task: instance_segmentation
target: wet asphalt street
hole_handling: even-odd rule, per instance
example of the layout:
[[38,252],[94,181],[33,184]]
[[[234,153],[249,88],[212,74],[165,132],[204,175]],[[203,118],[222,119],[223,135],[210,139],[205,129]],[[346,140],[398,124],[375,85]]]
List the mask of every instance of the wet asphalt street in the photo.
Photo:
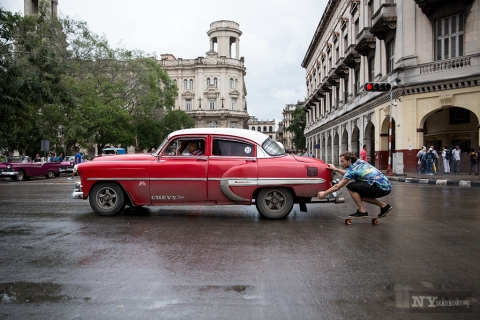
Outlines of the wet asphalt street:
[[[170,207],[151,207],[126,210],[116,217],[101,217],[92,212],[87,201],[69,199],[74,184],[63,177],[50,180],[42,179],[20,182],[0,182],[0,319],[384,319],[478,319],[480,315],[480,200],[478,188],[395,183],[393,193],[384,199],[395,208],[376,226],[367,219],[358,219],[348,226],[337,216],[355,212],[354,204],[345,193],[346,203],[310,206],[307,213],[300,212],[297,204],[287,219],[273,221],[260,218],[254,206]],[[456,313],[445,313],[446,308],[421,306],[411,302],[412,297],[451,296],[467,296],[470,306],[447,309]],[[377,214],[378,209],[368,205],[369,212]]]

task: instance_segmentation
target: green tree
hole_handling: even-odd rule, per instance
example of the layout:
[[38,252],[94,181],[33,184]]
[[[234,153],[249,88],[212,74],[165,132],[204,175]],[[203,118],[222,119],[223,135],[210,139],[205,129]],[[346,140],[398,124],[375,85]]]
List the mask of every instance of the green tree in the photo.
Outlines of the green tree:
[[296,108],[293,114],[293,119],[290,125],[286,130],[293,133],[292,143],[293,142],[297,150],[306,147],[306,139],[304,133],[305,128],[306,124],[306,116],[305,111],[301,108]]

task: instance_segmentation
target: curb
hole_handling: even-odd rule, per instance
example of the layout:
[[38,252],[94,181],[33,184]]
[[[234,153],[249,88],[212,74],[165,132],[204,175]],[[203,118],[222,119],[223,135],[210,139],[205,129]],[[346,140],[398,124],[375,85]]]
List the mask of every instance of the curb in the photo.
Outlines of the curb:
[[444,186],[445,185],[464,187],[480,187],[480,181],[456,180],[441,179],[425,178],[414,178],[398,177],[392,176],[394,177],[386,176],[390,181],[394,181],[408,183],[413,183],[424,184]]

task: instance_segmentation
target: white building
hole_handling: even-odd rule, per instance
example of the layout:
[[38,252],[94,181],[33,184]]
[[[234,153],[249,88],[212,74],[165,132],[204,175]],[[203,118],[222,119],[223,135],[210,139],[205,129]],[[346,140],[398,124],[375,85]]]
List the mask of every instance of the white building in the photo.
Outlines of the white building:
[[298,108],[302,108],[304,105],[304,103],[299,101],[295,104],[286,104],[282,112],[283,120],[279,124],[279,129],[277,141],[281,142],[284,146],[287,151],[300,151],[305,146],[296,146],[293,141],[294,133],[287,130],[291,124],[293,120],[293,115],[294,111]]
[[242,33],[239,29],[239,24],[232,21],[222,20],[211,23],[210,29],[207,33],[210,39],[210,50],[206,53],[206,57],[199,57],[195,59],[177,59],[173,54],[161,54],[161,66],[177,84],[179,91],[175,103],[175,107],[186,112],[195,119],[196,127],[247,128],[248,115],[246,98],[247,92],[244,79],[247,70],[244,64],[244,58],[240,56],[240,37]]
[[[304,107],[307,114],[307,126],[305,132],[309,149],[318,144],[315,155],[331,163],[338,163],[338,155],[347,150],[359,153],[362,145],[366,144],[373,164],[382,170],[387,168],[389,153],[389,122],[392,115],[392,131],[391,150],[403,153],[405,171],[415,171],[417,164],[416,153],[422,145],[434,145],[438,151],[445,145],[451,146],[460,145],[463,151],[479,147],[480,91],[480,6],[478,0],[449,1],[445,0],[329,0],[327,6],[310,43],[302,64],[306,71],[306,87],[307,99]],[[394,107],[390,108],[390,96],[388,92],[364,92],[363,85],[367,82],[387,82],[393,85],[392,94]],[[467,159],[465,153],[462,157],[462,165],[466,165]]]
[[267,135],[272,139],[276,141],[277,140],[276,131],[275,119],[271,120],[259,120],[255,117],[254,116],[250,116],[250,117],[247,124],[249,129],[256,131],[261,132]]

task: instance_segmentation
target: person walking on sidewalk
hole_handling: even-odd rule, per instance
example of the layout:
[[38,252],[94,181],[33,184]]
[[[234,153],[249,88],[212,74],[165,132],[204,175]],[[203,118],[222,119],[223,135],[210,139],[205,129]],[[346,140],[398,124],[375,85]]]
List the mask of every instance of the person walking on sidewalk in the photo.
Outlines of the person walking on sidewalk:
[[426,147],[424,146],[422,146],[422,148],[417,154],[419,169],[418,169],[421,174],[425,173],[426,168],[425,161]]
[[452,158],[452,151],[447,147],[449,146],[445,146],[443,151],[442,154],[443,159],[444,169],[445,174],[450,174],[450,162]]
[[455,174],[459,174],[460,172],[460,162],[461,150],[458,145],[457,145],[453,151],[452,149],[453,163],[453,171]]
[[469,154],[470,162],[470,170],[469,175],[471,175],[472,171],[472,167],[476,168],[475,169],[475,175],[478,175],[478,155],[474,148],[471,148],[471,150]]
[[392,189],[392,185],[386,176],[380,171],[369,163],[359,159],[351,152],[348,151],[341,154],[339,158],[342,169],[337,168],[332,164],[328,164],[328,169],[343,175],[343,179],[337,184],[325,191],[318,192],[317,198],[322,199],[327,195],[339,190],[344,186],[348,189],[353,200],[357,206],[357,211],[349,216],[354,217],[358,217],[369,216],[362,202],[370,203],[376,205],[380,208],[379,218],[385,217],[387,213],[392,210],[392,206],[388,204],[378,200],[378,198],[388,195]]
[[72,180],[75,176],[77,172],[78,165],[82,162],[82,155],[80,153],[79,148],[76,148],[75,151],[76,151],[75,160],[75,164],[73,169],[72,176],[67,178],[68,180]]
[[427,152],[424,156],[426,163],[426,174],[429,175],[433,175],[434,173],[434,169],[433,168],[436,157],[435,156],[434,150],[433,148],[429,148],[429,149]]

